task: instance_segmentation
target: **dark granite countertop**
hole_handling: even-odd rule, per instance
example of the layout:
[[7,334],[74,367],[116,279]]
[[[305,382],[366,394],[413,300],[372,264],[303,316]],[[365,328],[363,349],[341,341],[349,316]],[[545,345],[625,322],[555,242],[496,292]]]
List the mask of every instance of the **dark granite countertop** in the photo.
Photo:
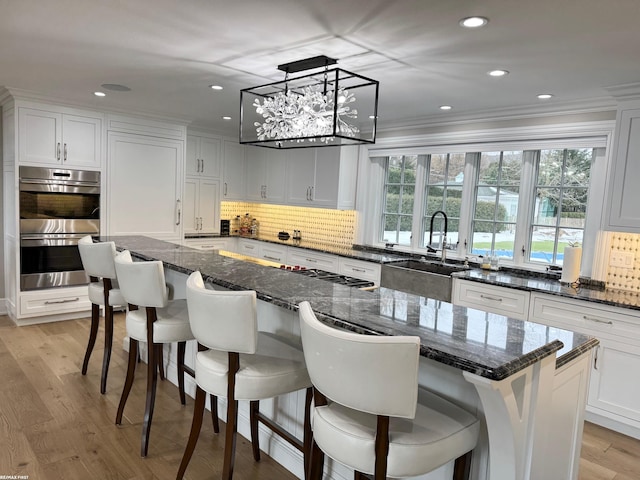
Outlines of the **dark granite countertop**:
[[162,260],[167,268],[186,274],[199,270],[208,282],[234,290],[255,290],[259,299],[295,311],[300,302],[307,300],[315,311],[325,322],[361,333],[391,335],[418,335],[421,339],[421,355],[439,362],[491,379],[500,380],[536,362],[547,355],[556,354],[556,367],[561,366],[597,345],[597,339],[575,333],[454,305],[384,288],[371,291],[365,291],[312,278],[209,251],[198,250],[144,237],[100,237],[102,241],[113,240],[120,249],[129,249],[135,257],[145,260]]
[[595,288],[587,286],[563,284],[556,279],[546,278],[542,276],[527,276],[519,275],[505,271],[490,271],[478,269],[471,269],[466,271],[454,273],[453,275],[458,278],[499,286],[521,290],[539,292],[574,299],[598,303],[635,310],[640,310],[640,294],[633,292],[621,290]]

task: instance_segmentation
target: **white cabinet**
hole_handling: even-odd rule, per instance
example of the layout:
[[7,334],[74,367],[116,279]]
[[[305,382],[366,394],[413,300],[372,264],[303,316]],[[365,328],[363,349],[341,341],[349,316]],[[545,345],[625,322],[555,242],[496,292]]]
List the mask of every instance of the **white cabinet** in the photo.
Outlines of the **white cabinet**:
[[220,183],[219,180],[189,177],[185,181],[184,193],[183,230],[184,234],[205,233],[219,233],[219,219],[220,215],[219,196]]
[[287,204],[314,207],[346,209],[355,209],[355,201],[358,158],[358,146],[348,146],[346,147],[329,147],[294,149],[287,151]]
[[380,285],[381,269],[381,265],[376,263],[369,262],[342,257],[339,257],[339,273],[344,275],[374,282],[376,285]]
[[225,200],[244,200],[245,196],[245,169],[246,165],[245,154],[245,147],[235,142],[225,140],[223,144],[223,174],[222,197]]
[[330,272],[337,273],[339,269],[339,262],[337,256],[332,255],[300,248],[288,247],[286,263],[293,266],[300,266],[328,271]]
[[184,183],[184,160],[183,156],[184,144],[181,140],[166,139],[134,134],[108,132],[108,158],[107,171],[108,175],[107,200],[108,229],[109,235],[143,235],[165,240],[182,241],[182,191]]
[[102,133],[102,115],[93,112],[73,111],[76,113],[63,113],[59,111],[53,111],[21,107],[18,111],[18,160],[20,164],[49,165],[98,169],[101,165]]
[[265,260],[276,263],[283,264],[286,262],[287,254],[287,246],[274,244],[244,238],[240,238],[238,242],[238,248],[237,253]]
[[186,239],[183,243],[184,245],[189,247],[194,248],[201,250],[231,250],[232,239],[228,237],[216,237],[214,238],[202,238]]
[[285,203],[285,180],[286,158],[285,152],[278,150],[270,149],[262,147],[255,147],[249,146],[246,150],[246,200],[256,202],[281,204]]
[[522,320],[527,320],[529,312],[529,302],[530,296],[529,292],[454,278],[452,288],[452,304],[459,305],[495,313]]
[[187,135],[186,162],[186,176],[193,176],[215,178],[220,178],[221,165],[220,156],[221,142],[219,139],[202,136]]
[[[74,313],[80,311],[86,311],[91,309],[91,303],[88,297],[88,291],[86,286],[78,287],[60,288],[26,292],[20,293],[19,319],[26,319],[34,317]],[[21,325],[37,322],[37,318],[36,320],[23,320],[18,323]]]

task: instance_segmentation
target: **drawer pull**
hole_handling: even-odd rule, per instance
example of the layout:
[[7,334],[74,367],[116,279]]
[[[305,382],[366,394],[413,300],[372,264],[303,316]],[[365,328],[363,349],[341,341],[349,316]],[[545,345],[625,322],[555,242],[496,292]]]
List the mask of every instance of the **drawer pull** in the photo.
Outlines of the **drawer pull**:
[[263,255],[263,258],[270,260],[276,261],[279,262],[282,260],[279,258],[274,257],[267,255]]
[[366,273],[366,271],[367,270],[363,269],[352,267],[352,271],[364,273]]
[[306,261],[310,262],[311,263],[317,263],[317,260],[307,258]]
[[499,297],[495,297],[482,294],[481,293],[480,298],[493,301],[502,302],[503,300],[503,299]]
[[594,322],[599,323],[610,325],[613,325],[613,322],[609,320],[603,320],[598,318],[592,317],[586,316],[588,315],[583,315],[583,319],[586,320]]
[[72,303],[73,302],[79,301],[80,299],[79,297],[75,297],[77,298],[60,300],[52,301],[48,301],[48,300],[44,302],[45,305],[56,304]]
[[256,248],[253,246],[245,245],[243,248],[250,250],[252,250]]

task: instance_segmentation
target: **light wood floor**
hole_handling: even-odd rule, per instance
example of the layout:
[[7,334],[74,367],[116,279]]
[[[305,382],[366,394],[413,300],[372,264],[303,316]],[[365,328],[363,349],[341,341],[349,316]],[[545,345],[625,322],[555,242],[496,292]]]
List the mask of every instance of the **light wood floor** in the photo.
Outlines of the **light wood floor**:
[[[101,396],[99,389],[103,337],[101,330],[86,376],[81,376],[80,369],[88,335],[89,321],[84,319],[16,328],[7,317],[0,316],[0,475],[24,475],[30,480],[145,479],[174,479],[186,443],[191,421],[193,401],[189,397],[186,406],[180,406],[177,388],[168,381],[159,382],[148,458],[139,457],[141,428],[144,406],[146,371],[140,368],[120,428],[113,424],[126,369],[126,353],[120,348],[124,334],[124,317],[118,313],[115,320],[114,343],[107,393]],[[586,424],[579,480],[640,480],[640,442],[591,424]],[[205,421],[198,445],[185,477],[191,479],[220,479],[224,433],[214,435],[210,422]],[[259,464],[253,461],[249,442],[239,437],[234,478],[238,480],[286,480],[296,478],[265,455]]]

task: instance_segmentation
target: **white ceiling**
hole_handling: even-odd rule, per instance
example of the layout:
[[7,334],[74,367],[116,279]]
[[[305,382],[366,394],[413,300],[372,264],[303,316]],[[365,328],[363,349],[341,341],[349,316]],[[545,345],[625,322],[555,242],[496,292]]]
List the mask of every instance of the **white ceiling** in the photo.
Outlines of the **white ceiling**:
[[[379,129],[420,121],[540,108],[537,93],[555,94],[545,105],[560,112],[568,106],[612,102],[605,87],[640,82],[640,0],[180,0],[0,0],[0,85],[30,91],[75,104],[144,113],[170,115],[222,133],[238,134],[239,89],[284,79],[276,65],[321,54],[339,58],[338,66],[380,81]],[[485,28],[473,30],[460,28],[459,19],[478,14],[491,19]],[[131,92],[110,92],[100,100],[92,94],[105,82],[129,85]],[[486,73],[498,67],[512,72],[504,78],[491,78]],[[223,85],[224,90],[216,93],[207,87],[211,84]],[[446,103],[454,107],[450,112],[441,112],[438,107]],[[234,117],[230,122],[221,119],[222,115]]]

